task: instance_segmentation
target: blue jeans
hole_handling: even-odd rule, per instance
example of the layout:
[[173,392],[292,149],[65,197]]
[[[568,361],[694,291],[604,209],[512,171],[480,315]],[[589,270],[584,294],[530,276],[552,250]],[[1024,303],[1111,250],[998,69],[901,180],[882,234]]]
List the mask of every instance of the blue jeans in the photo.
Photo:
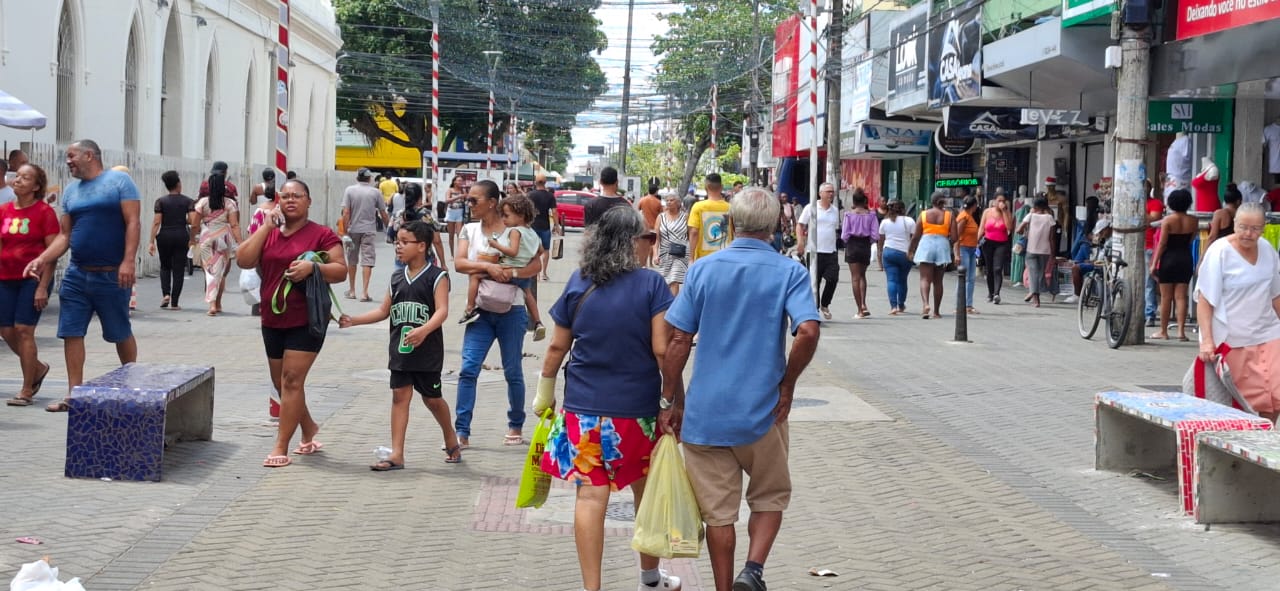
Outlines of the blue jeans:
[[960,246],[961,262],[966,274],[965,281],[965,285],[966,307],[973,307],[973,293],[976,280],[976,262],[980,256],[979,247],[970,247]]
[[[1149,273],[1148,273],[1145,279],[1145,287],[1144,291],[1145,305],[1145,319],[1155,319],[1158,309],[1158,302],[1159,296],[1157,280]],[[1146,261],[1150,262],[1153,253],[1153,249],[1146,249],[1145,252]]]
[[455,429],[460,437],[469,437],[471,420],[476,400],[477,380],[482,364],[496,339],[498,343],[508,392],[508,428],[521,431],[525,420],[525,388],[522,367],[523,345],[526,331],[527,317],[525,306],[514,306],[507,313],[498,314],[478,309],[479,318],[466,326],[462,348],[462,366],[458,382]]
[[912,264],[905,252],[895,249],[886,247],[882,253],[883,263],[886,272],[888,296],[891,308],[898,309],[904,308],[908,290],[907,281]]

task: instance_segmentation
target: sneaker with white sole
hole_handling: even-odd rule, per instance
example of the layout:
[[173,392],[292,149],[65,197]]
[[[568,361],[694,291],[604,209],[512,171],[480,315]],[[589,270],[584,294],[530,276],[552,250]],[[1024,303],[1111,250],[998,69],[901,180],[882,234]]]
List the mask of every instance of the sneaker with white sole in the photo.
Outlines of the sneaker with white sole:
[[677,576],[668,574],[665,570],[660,570],[660,580],[654,585],[647,585],[641,582],[638,586],[637,591],[677,591],[681,589],[681,579]]
[[475,309],[465,313],[464,315],[458,322],[459,325],[464,325],[469,324],[477,320],[479,316],[478,309]]
[[1069,304],[1073,304],[1078,302],[1079,298],[1075,295],[1071,295],[1064,300],[1064,303]]
[[533,331],[534,335],[532,341],[540,341],[546,339],[546,327],[541,323],[535,324],[535,326]]

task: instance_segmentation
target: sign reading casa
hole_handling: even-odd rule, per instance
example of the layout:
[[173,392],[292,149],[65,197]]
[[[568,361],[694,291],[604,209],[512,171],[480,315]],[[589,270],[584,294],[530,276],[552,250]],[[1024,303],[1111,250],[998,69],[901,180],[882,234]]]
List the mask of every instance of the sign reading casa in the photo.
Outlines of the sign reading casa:
[[1224,133],[1231,123],[1231,112],[1226,101],[1200,101],[1154,100],[1149,103],[1148,120],[1148,131],[1155,133]]
[[1280,0],[1181,0],[1177,10],[1176,38],[1180,40],[1280,17]]

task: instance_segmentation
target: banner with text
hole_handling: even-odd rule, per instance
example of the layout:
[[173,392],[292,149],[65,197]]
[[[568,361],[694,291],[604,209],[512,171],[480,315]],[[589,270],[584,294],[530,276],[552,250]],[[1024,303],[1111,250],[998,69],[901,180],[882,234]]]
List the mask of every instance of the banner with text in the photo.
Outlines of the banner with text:
[[1178,3],[1176,22],[1176,38],[1180,40],[1280,17],[1280,0],[1182,0]]
[[911,107],[923,103],[927,100],[927,69],[925,65],[928,32],[929,2],[923,2],[902,13],[890,34],[891,56],[889,62],[889,76],[886,99],[888,110],[894,111]]
[[981,96],[982,76],[982,16],[981,5],[975,0],[971,0],[963,5],[945,11],[938,16],[938,21],[944,24],[929,35],[929,61],[928,70],[929,106],[932,110]]

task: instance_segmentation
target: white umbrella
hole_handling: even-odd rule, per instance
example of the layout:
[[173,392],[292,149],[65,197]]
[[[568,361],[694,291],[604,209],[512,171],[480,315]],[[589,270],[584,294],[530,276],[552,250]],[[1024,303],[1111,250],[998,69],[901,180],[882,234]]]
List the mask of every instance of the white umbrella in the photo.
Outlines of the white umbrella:
[[41,113],[12,96],[0,90],[0,125],[20,129],[43,129],[47,123],[47,117]]

